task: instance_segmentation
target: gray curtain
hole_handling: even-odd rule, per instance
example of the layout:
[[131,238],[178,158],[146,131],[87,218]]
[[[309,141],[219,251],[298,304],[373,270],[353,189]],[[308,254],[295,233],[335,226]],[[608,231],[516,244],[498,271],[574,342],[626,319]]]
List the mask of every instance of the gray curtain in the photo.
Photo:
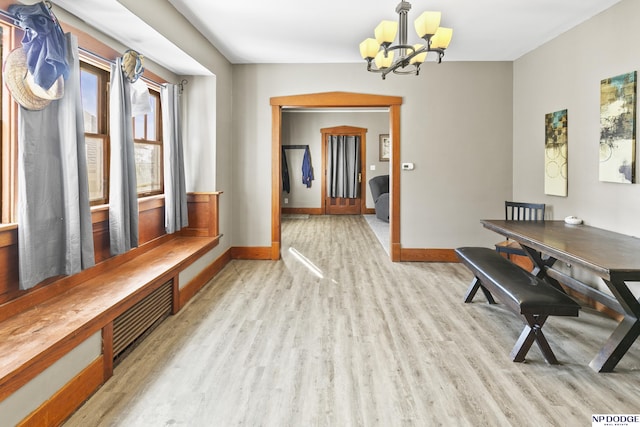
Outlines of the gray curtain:
[[328,160],[327,171],[327,197],[354,198],[360,197],[360,185],[359,181],[360,163],[360,136],[349,136],[329,135],[327,143],[327,156]]
[[28,289],[47,278],[59,275],[71,275],[94,265],[94,254],[85,147],[83,116],[80,89],[80,76],[77,41],[74,35],[65,34],[69,75],[65,82],[64,97],[39,111],[31,111],[20,107],[19,115],[18,210],[18,238],[20,289]]
[[165,219],[166,233],[171,234],[188,225],[188,218],[185,177],[180,106],[180,91],[178,85],[164,85],[161,89],[162,119],[163,127],[164,173]]
[[109,212],[110,250],[112,255],[120,254],[138,246],[138,205],[132,118],[131,111],[130,84],[123,74],[121,66],[122,58],[118,58],[111,66],[111,77],[109,106],[110,122],[110,153]]

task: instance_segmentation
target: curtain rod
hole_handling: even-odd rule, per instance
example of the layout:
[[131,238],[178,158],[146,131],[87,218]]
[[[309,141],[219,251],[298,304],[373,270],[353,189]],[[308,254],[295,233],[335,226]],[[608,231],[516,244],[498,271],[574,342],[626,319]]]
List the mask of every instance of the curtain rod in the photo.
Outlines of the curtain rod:
[[[82,47],[78,47],[78,50],[84,54],[91,57],[96,60],[112,65],[114,65],[116,61],[111,59],[106,58],[96,53],[86,49]],[[143,80],[158,86],[162,86],[164,83],[159,83],[151,79],[144,77],[145,76],[140,76]]]
[[[88,50],[82,47],[78,47],[79,51],[88,56],[92,57],[97,60],[109,64],[115,64],[115,61],[104,57],[94,52]],[[16,22],[17,18],[4,9],[0,9],[0,16],[4,17],[11,20],[13,24],[17,26]],[[141,76],[142,79],[146,81],[155,85],[160,86],[164,85],[166,83],[160,83],[153,80],[144,76]],[[180,92],[182,92],[183,88],[188,82],[186,79],[183,79],[177,84],[180,88]],[[51,4],[47,1],[44,2],[51,10]]]
[[0,16],[4,17],[11,20],[13,22],[14,22],[18,19],[13,15],[12,15],[7,11],[3,10],[5,9],[0,9]]
[[95,59],[105,62],[109,64],[114,64],[115,62],[114,60],[108,59],[98,54],[88,50],[87,49],[82,47],[78,47],[78,50],[85,54],[94,58]]
[[[78,47],[79,51],[88,56],[92,57],[97,60],[102,61],[109,64],[115,64],[115,60],[109,59],[87,49],[82,47]],[[164,84],[168,84],[168,82],[162,83],[157,82],[143,75],[139,77],[149,83],[159,86],[163,86]],[[181,93],[184,85],[188,83],[187,79],[183,79],[177,84],[180,88]]]

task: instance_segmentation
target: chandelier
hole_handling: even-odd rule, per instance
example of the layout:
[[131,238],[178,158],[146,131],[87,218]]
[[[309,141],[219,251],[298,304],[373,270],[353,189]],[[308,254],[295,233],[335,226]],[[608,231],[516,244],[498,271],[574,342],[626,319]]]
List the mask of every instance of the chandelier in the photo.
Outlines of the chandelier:
[[[398,22],[384,20],[374,29],[375,38],[368,38],[360,44],[360,53],[367,62],[367,71],[381,73],[384,80],[391,71],[397,74],[419,74],[421,64],[425,61],[428,52],[435,52],[438,57],[436,62],[440,63],[449,44],[452,36],[452,29],[440,27],[441,13],[428,11],[421,14],[414,22],[417,35],[427,43],[411,45],[407,44],[407,16],[412,4],[403,0],[396,6],[396,12],[399,16]],[[399,44],[395,45],[391,44],[395,39],[399,29]],[[396,50],[397,57],[393,58]]]

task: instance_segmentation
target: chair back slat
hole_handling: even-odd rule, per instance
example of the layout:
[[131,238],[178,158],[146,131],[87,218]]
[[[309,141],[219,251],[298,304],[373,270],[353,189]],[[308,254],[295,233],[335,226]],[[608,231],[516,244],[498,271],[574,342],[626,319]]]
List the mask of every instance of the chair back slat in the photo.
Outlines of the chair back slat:
[[545,215],[545,204],[535,203],[529,203],[505,201],[505,220],[526,221],[544,221]]

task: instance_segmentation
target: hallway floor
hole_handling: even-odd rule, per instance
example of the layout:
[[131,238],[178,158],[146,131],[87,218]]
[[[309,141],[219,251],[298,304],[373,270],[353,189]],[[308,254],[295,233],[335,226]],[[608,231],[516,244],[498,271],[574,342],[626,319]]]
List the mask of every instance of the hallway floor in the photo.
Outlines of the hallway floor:
[[69,426],[430,426],[591,426],[591,414],[640,413],[640,346],[637,341],[612,374],[597,374],[587,365],[614,327],[616,322],[586,309],[578,318],[550,318],[545,327],[547,337],[562,365],[548,366],[534,345],[525,363],[513,363],[508,356],[522,329],[522,322],[501,305],[489,306],[479,296],[472,305],[461,302],[472,275],[460,264],[391,263],[362,216],[312,216],[307,220],[286,220],[282,222],[283,258],[279,261],[233,261],[178,314],[167,319],[116,368],[114,376],[65,424]]

